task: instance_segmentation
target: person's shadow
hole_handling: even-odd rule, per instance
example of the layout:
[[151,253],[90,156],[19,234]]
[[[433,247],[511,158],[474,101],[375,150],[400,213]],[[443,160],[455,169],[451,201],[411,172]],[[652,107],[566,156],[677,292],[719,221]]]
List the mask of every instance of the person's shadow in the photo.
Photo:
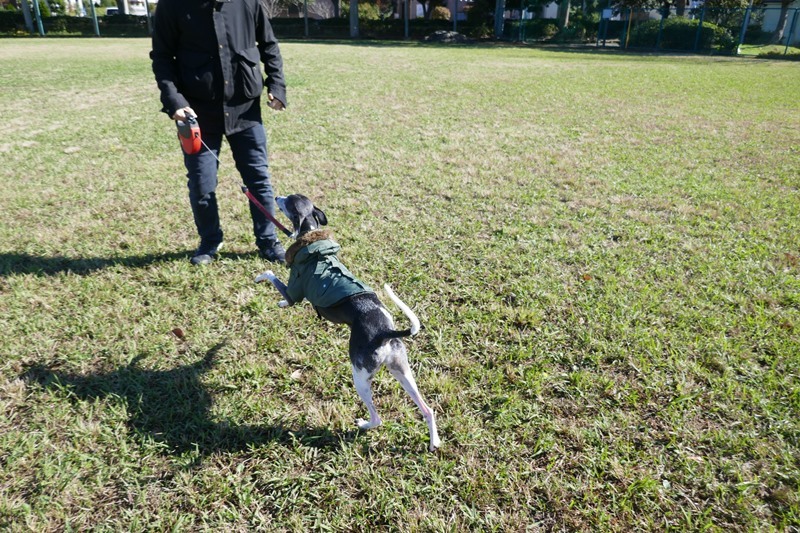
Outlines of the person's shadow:
[[209,350],[203,359],[191,364],[164,371],[142,369],[137,366],[142,357],[135,358],[130,364],[109,372],[84,375],[55,370],[39,364],[29,366],[21,377],[32,387],[39,386],[61,392],[73,401],[84,401],[114,395],[125,400],[130,417],[128,424],[132,434],[146,441],[153,441],[164,444],[162,451],[166,454],[180,454],[190,450],[199,454],[198,461],[209,454],[220,451],[234,452],[276,441],[286,444],[299,442],[306,446],[321,447],[338,446],[342,440],[352,441],[356,432],[333,432],[328,429],[316,428],[293,431],[279,425],[266,426],[237,425],[213,421],[209,418],[212,399],[201,380],[201,376],[213,367],[216,355],[225,343],[220,343]]
[[[63,272],[84,276],[110,267],[119,266],[130,268],[143,268],[156,263],[169,262],[184,260],[188,262],[194,250],[188,250],[184,252],[176,252],[161,254],[148,254],[136,256],[102,257],[82,257],[53,256],[49,257],[13,252],[0,253],[0,277],[5,277],[17,274],[31,274],[44,277],[56,275]],[[226,252],[225,257],[229,258],[244,259],[256,256],[256,250],[242,253]]]
[[189,258],[191,251],[181,253],[157,254],[136,256],[72,258],[65,256],[54,256],[50,257],[12,252],[0,253],[0,277],[9,276],[15,274],[32,274],[40,276],[52,276],[62,272],[68,272],[79,275],[87,275],[100,270],[117,265],[133,268],[141,268],[157,262],[166,262]]

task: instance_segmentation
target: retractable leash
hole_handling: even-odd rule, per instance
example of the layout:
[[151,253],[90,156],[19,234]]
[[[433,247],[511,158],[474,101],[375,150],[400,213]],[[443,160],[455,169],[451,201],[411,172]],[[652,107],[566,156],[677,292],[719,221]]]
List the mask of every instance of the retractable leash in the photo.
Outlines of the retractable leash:
[[185,121],[179,120],[175,122],[178,130],[178,137],[183,151],[188,155],[193,155],[199,153],[201,149],[201,145],[206,146],[202,140],[199,125],[197,121],[196,116],[188,115]]
[[[196,116],[188,115],[185,121],[176,121],[180,143],[183,150],[187,155],[193,155],[199,153],[204,146],[220,164],[221,162],[217,155],[212,151],[202,139],[198,122]],[[270,221],[287,236],[291,237],[292,232],[280,223],[258,200],[248,189],[245,185],[241,185],[241,190],[253,204],[257,208],[264,214],[266,218]]]
[[272,215],[268,211],[256,198],[248,189],[244,184],[240,187],[242,191],[255,206],[279,229],[287,236],[291,237],[293,233],[284,226]]

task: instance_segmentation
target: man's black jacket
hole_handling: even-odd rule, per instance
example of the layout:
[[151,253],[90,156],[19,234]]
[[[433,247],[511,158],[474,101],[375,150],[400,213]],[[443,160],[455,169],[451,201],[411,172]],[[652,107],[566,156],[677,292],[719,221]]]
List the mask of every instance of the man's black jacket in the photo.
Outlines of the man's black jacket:
[[[261,123],[260,97],[266,83],[267,91],[286,105],[286,90],[279,47],[266,14],[259,0],[160,0],[155,15],[151,54],[152,66],[161,95],[162,110],[172,117],[177,110],[190,105],[196,113],[202,130],[233,134]],[[266,81],[262,77],[259,60],[265,64]]]

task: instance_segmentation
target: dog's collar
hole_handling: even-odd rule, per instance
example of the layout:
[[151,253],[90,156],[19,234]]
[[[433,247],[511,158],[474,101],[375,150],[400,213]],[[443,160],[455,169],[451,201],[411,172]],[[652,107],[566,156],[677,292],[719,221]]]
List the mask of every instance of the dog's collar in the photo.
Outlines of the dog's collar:
[[286,251],[285,258],[287,266],[291,266],[297,253],[303,248],[315,242],[332,238],[332,231],[325,229],[317,229],[300,235],[294,243],[292,243]]

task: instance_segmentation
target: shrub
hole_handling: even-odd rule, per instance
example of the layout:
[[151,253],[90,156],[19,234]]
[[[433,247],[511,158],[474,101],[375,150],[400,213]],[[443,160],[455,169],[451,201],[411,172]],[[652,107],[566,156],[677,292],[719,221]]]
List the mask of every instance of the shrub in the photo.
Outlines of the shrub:
[[585,32],[582,28],[578,27],[571,26],[561,29],[552,39],[553,41],[561,43],[565,43],[579,41],[584,38]]
[[40,14],[43,18],[46,17],[50,17],[52,13],[51,12],[50,6],[47,1],[42,0],[38,0],[38,4],[40,12]]
[[361,20],[381,20],[382,18],[380,8],[376,4],[366,3],[360,3],[358,6],[358,18]]
[[451,13],[449,9],[443,6],[436,6],[433,10],[430,18],[433,20],[443,20],[447,21],[451,20]]
[[0,33],[8,34],[27,33],[25,26],[23,17],[21,11],[4,11],[0,12]]
[[557,25],[548,19],[533,19],[533,20],[522,22],[525,39],[550,39],[559,33],[559,29]]
[[[695,50],[699,20],[691,20],[681,17],[671,17],[663,21],[663,28],[660,20],[651,20],[640,23],[631,33],[629,43],[631,47],[658,47],[662,49],[673,50]],[[735,49],[736,42],[729,32],[725,29],[705,21],[702,26],[697,44],[697,50],[715,50],[729,52]]]
[[774,51],[769,52],[764,52],[757,55],[758,58],[771,59],[779,59],[795,61],[800,61],[800,53],[795,53],[789,52],[787,55],[782,52]]
[[552,38],[559,33],[559,29],[556,23],[549,22],[541,25],[541,36],[547,39]]
[[594,40],[597,38],[597,34],[600,22],[600,13],[595,12],[585,13],[578,11],[570,17],[570,26],[578,29],[582,38],[588,40]]
[[490,38],[494,36],[494,29],[489,26],[488,23],[484,23],[473,26],[468,35],[473,38],[480,39],[485,39]]

